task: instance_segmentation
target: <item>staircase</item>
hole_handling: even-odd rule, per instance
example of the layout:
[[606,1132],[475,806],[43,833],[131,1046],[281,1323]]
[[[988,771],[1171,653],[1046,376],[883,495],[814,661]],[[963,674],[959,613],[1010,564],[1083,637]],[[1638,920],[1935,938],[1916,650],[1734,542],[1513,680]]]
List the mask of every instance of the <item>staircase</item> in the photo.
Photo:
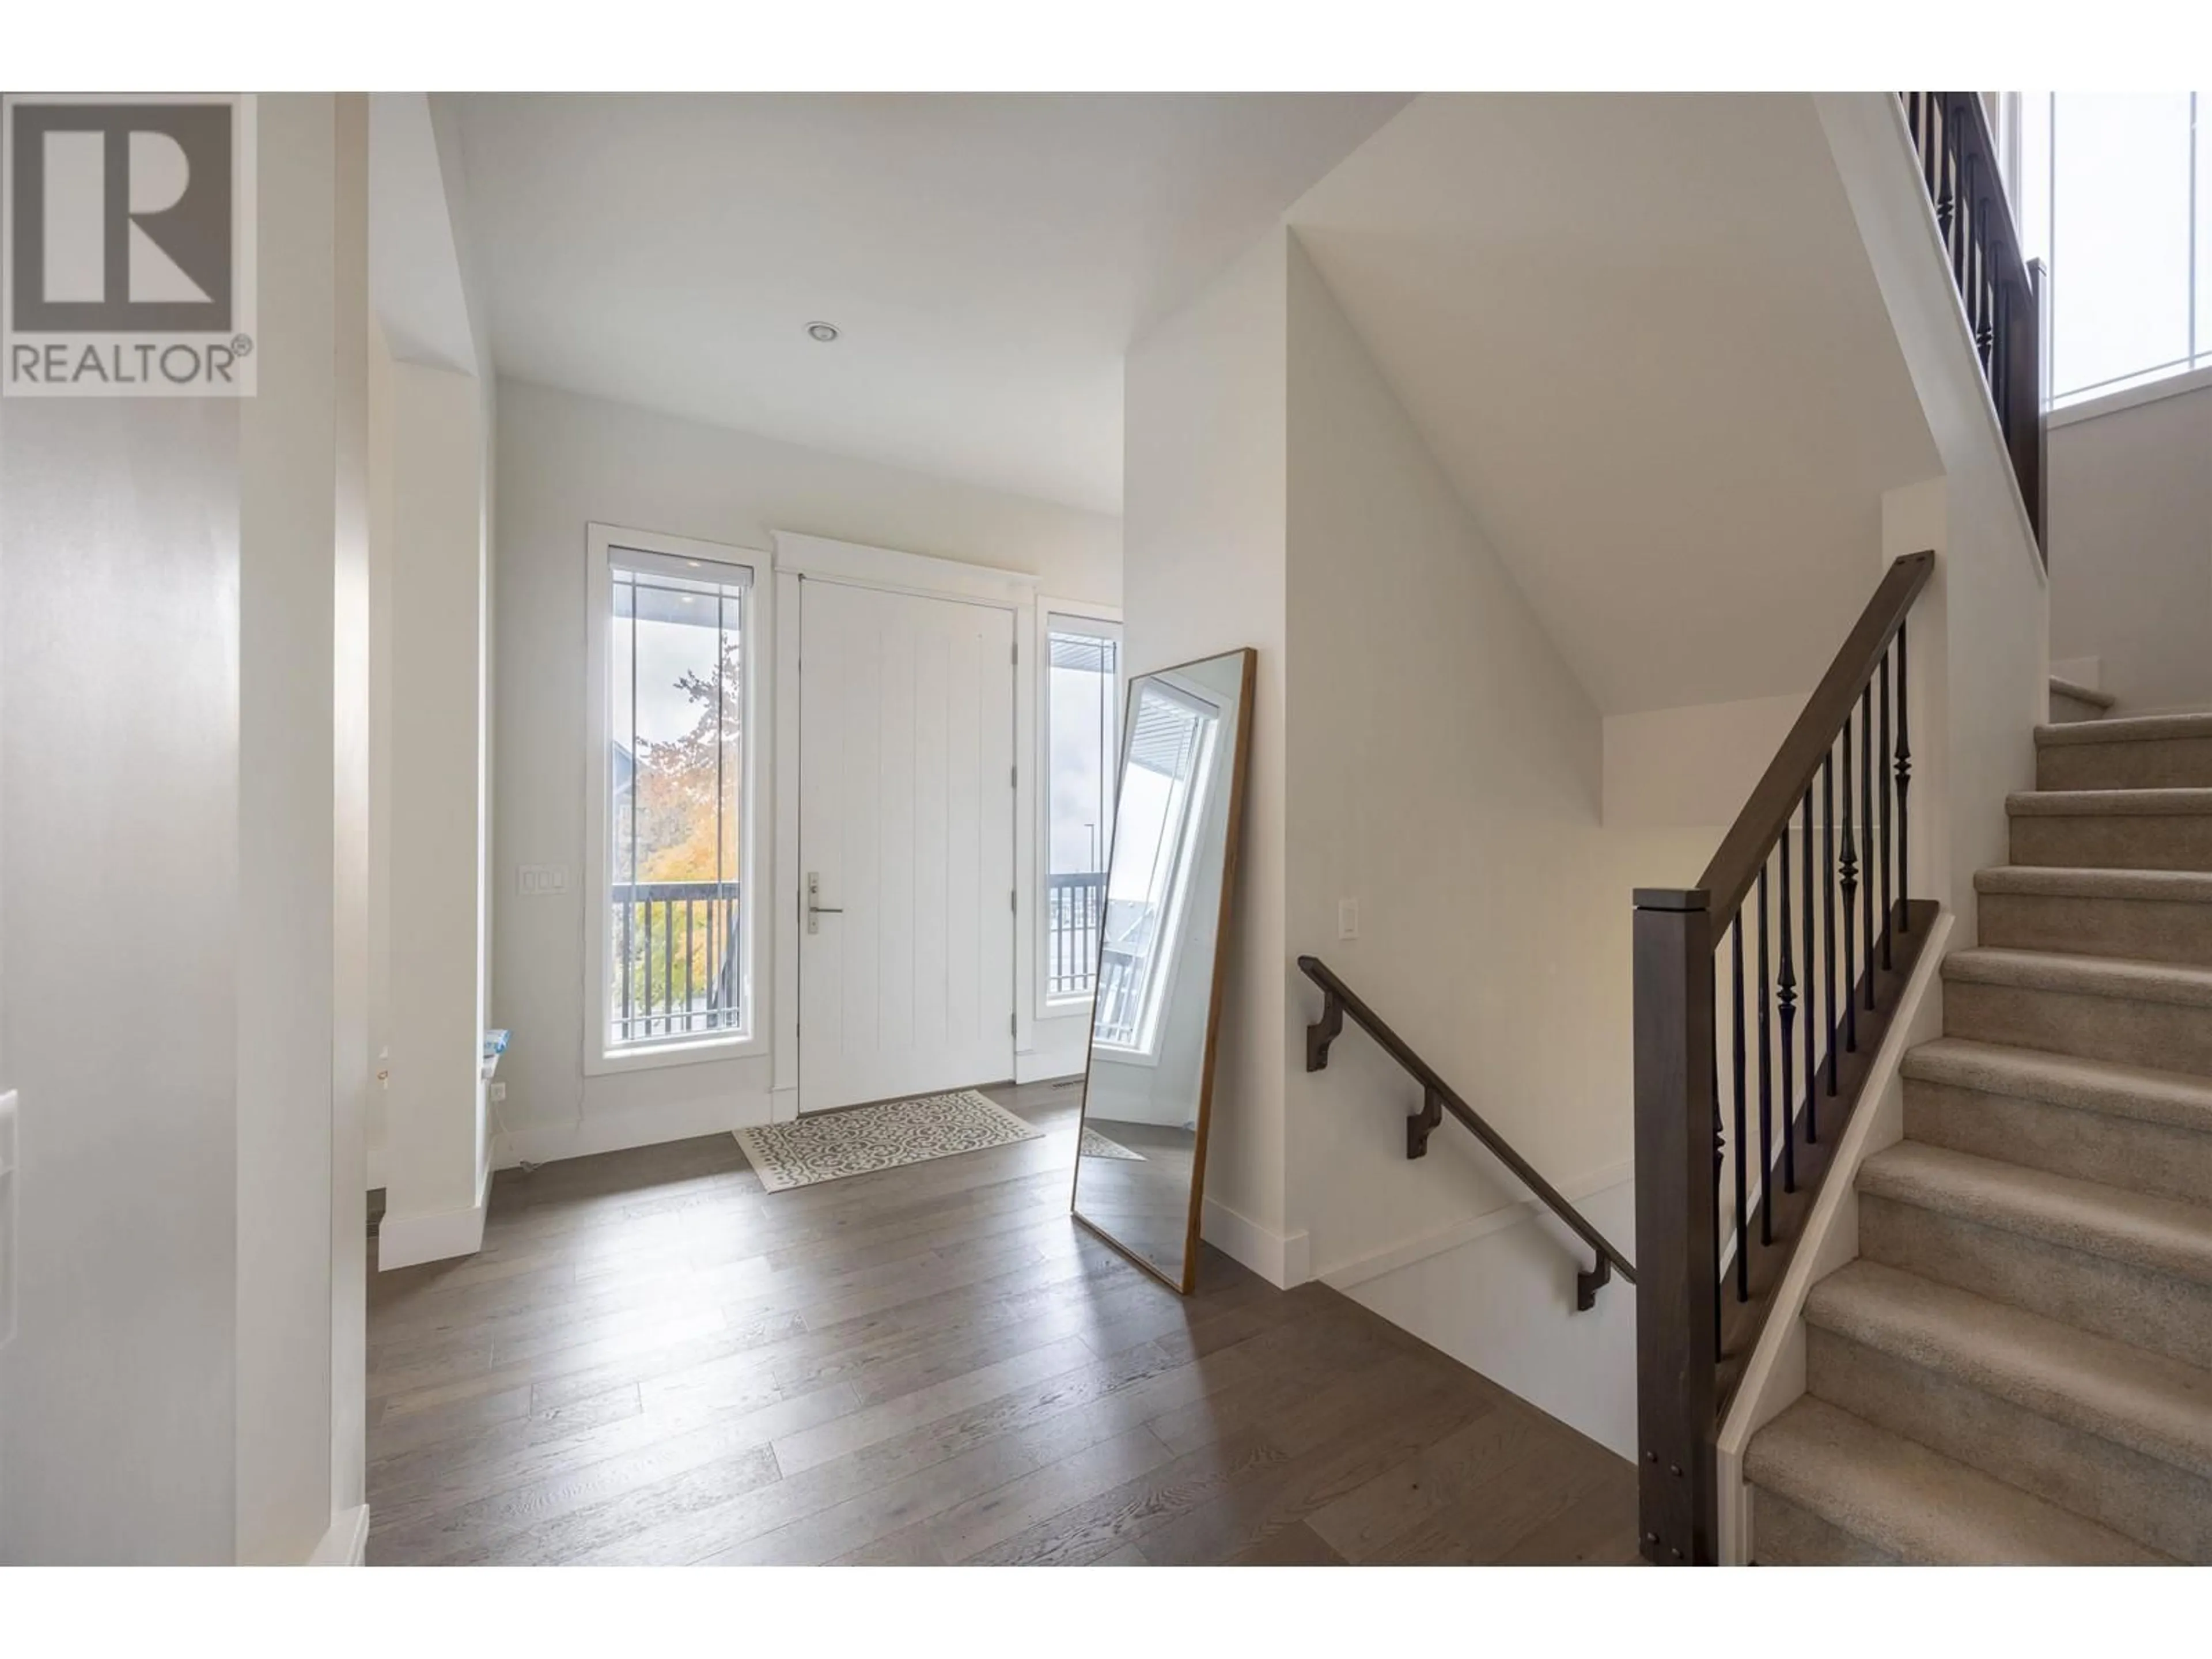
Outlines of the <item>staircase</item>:
[[2010,798],[2012,864],[1976,878],[1980,944],[1945,961],[1945,1036],[1906,1056],[1904,1141],[1869,1158],[1858,1175],[1860,1259],[1817,1284],[1806,1304],[1808,1394],[1754,1436],[1747,1451],[1754,1559],[1761,1563],[2212,1564],[2212,714],[2093,720],[2038,729],[2038,790]]

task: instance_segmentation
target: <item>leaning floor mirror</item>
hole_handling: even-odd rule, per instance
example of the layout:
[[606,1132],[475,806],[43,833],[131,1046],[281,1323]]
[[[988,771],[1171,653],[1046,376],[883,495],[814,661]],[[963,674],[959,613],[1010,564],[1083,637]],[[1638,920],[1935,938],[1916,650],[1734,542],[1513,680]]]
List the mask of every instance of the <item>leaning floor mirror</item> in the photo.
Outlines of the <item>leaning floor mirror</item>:
[[1185,1295],[1194,1288],[1206,1139],[1222,998],[1224,951],[1234,885],[1256,653],[1249,648],[1133,678],[1129,685],[1100,942],[1073,1200],[1077,1219]]

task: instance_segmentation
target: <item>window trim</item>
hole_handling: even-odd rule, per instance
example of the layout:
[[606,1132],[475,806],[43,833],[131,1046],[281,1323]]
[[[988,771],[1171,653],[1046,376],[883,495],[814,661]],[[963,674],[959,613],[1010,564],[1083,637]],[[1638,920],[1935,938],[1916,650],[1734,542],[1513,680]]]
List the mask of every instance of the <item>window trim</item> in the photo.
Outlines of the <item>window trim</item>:
[[[772,654],[770,556],[761,550],[594,522],[587,526],[586,628],[586,843],[585,874],[585,1028],[581,1035],[583,1072],[592,1076],[763,1055],[769,1052],[771,975],[762,969],[771,933],[763,928],[769,861],[762,854],[763,825],[774,823],[762,793],[769,775],[765,737],[774,730],[770,677],[763,665]],[[747,611],[742,623],[744,743],[738,969],[748,1028],[742,1033],[671,1039],[621,1048],[609,1045],[612,990],[607,969],[611,942],[610,771],[607,684],[613,556],[617,550],[736,568],[745,573]]]
[[[1179,939],[1189,898],[1189,884],[1194,861],[1186,836],[1179,836],[1158,940],[1174,940],[1159,964],[1166,972],[1155,986],[1149,978],[1138,1010],[1137,1041],[1127,1045],[1101,1042],[1093,1032],[1092,1049],[1113,1056],[1118,1063],[1157,1066],[1160,1058],[1161,1021],[1181,976],[1183,955]],[[1226,710],[1219,702],[1204,691],[1170,678],[1173,671],[1162,671],[1138,678],[1154,682],[1154,689],[1205,718],[1208,723],[1185,799],[1186,823],[1189,814],[1199,811],[1212,783]],[[1127,763],[1127,750],[1133,738],[1135,685],[1131,685],[1130,705],[1125,711],[1117,774]]]
[[[1091,1018],[1095,995],[1052,997],[1049,993],[1050,754],[1049,640],[1052,617],[1110,625],[1119,646],[1112,699],[1116,710],[1115,753],[1107,757],[1111,787],[1118,793],[1121,744],[1128,680],[1123,614],[1121,607],[1088,601],[1040,597],[1034,599],[1031,696],[1036,712],[1033,766],[1036,784],[1032,792],[1032,831],[1035,847],[1030,986],[1032,1020],[1040,1023]],[[1111,823],[1103,842],[1108,863],[1111,862]]]

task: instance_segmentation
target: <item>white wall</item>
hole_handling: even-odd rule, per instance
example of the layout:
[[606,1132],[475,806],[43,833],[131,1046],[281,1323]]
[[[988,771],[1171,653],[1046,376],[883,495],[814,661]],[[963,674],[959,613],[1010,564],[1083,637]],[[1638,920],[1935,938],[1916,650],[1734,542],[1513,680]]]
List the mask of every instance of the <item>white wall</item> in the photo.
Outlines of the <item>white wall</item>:
[[1818,94],[1814,100],[1942,464],[1942,477],[1887,492],[1882,501],[1883,560],[1923,549],[1938,552],[1938,567],[1910,623],[1910,658],[1916,717],[1911,807],[1916,896],[1936,898],[1959,913],[1954,946],[1974,943],[1973,872],[2008,860],[2008,792],[2033,787],[2033,726],[2047,712],[2050,591],[1941,245],[1897,98],[1887,93]]
[[[0,1562],[227,1562],[234,1547],[237,1177],[239,853],[238,690],[238,406],[216,401],[8,401],[0,407],[0,665],[4,665],[0,902],[8,1085],[21,1091],[17,1337],[0,1352]],[[112,1011],[86,988],[121,988],[130,962],[162,964],[162,994],[143,1000],[130,1042],[114,1042]],[[128,927],[87,927],[86,917],[131,918]]]
[[386,1268],[472,1249],[480,1234],[487,1140],[478,1056],[485,1022],[482,993],[483,777],[487,759],[482,702],[487,626],[480,388],[472,375],[400,362],[391,368],[392,600],[389,1070],[384,1168],[388,1204],[380,1235],[380,1265]]
[[1131,347],[1125,366],[1125,661],[1132,675],[1247,646],[1258,648],[1241,866],[1234,898],[1207,1161],[1205,1237],[1279,1283],[1306,1278],[1302,1247],[1287,1220],[1283,1096],[1288,1057],[1283,896],[1285,866],[1285,412],[1288,234],[1279,228],[1260,240],[1195,301]]
[[[1804,706],[1808,691],[1777,696],[1607,716],[1603,731],[1603,817],[1608,829],[1725,828],[1732,823]],[[1833,618],[1838,638],[1848,620]]]
[[[349,1297],[332,1274],[337,1148],[336,969],[337,475],[356,464],[342,359],[365,322],[352,258],[360,247],[359,112],[341,98],[272,95],[260,100],[261,393],[255,400],[11,402],[0,413],[1,845],[0,949],[7,957],[0,1046],[21,1097],[19,1334],[0,1355],[0,1561],[204,1563],[306,1559],[331,1524],[346,1393],[332,1366]],[[130,991],[129,1040],[118,1040],[116,997]]]
[[[1400,405],[1326,285],[1293,240],[1289,263],[1289,825],[1285,949],[1321,955],[1554,1184],[1607,1215],[1617,1245],[1631,1245],[1631,889],[1691,878],[1733,808],[1697,829],[1607,830],[1603,808],[1605,730],[1600,714]],[[1402,1116],[1420,1105],[1419,1091],[1362,1033],[1348,1029],[1318,1075],[1292,1056],[1288,1076],[1291,1212],[1309,1234],[1314,1272],[1583,1430],[1621,1448],[1632,1437],[1632,1297],[1615,1289],[1594,1316],[1572,1313],[1575,1270],[1589,1261],[1535,1223],[1517,1183],[1470,1136],[1447,1122],[1419,1162],[1406,1159]],[[1290,1037],[1321,1011],[1320,994],[1293,977]],[[1339,898],[1358,901],[1360,938],[1336,939]]]
[[[393,489],[392,360],[381,329],[372,320],[367,363],[367,520],[368,544],[370,809],[368,882],[368,1039],[373,1073],[386,1069],[391,1041],[392,943],[391,862],[392,823],[392,797]],[[379,1081],[369,1093],[364,1124],[368,1187],[385,1187],[388,1088]]]
[[[1120,526],[1111,519],[678,420],[526,383],[502,381],[498,388],[494,800],[492,1024],[511,1028],[514,1045],[501,1066],[504,1155],[540,1160],[767,1121],[770,1060],[766,1055],[585,1077],[584,911],[592,884],[586,866],[586,531],[592,521],[685,536],[763,552],[778,529],[1036,574],[1047,597],[1120,603]],[[559,865],[569,873],[567,892],[551,896],[517,896],[517,867]],[[768,984],[773,916],[756,931],[756,984]],[[769,834],[773,803],[757,801],[757,834]],[[1083,1020],[1062,1020],[1079,1055]]]
[[2212,707],[2212,383],[2189,391],[2082,416],[2062,412],[2048,435],[2051,655],[2058,659],[2095,658],[2100,688],[2118,697],[2120,715]]

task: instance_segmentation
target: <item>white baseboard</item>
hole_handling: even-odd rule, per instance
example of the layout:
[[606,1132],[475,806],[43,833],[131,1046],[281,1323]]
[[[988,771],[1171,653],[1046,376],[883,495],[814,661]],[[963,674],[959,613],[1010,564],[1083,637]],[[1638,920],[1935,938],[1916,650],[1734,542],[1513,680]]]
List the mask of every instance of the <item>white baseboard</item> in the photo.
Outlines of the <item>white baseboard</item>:
[[1282,1290],[1293,1288],[1311,1278],[1308,1234],[1303,1231],[1286,1235],[1267,1229],[1210,1197],[1202,1203],[1201,1237]]
[[[618,1114],[594,1115],[549,1125],[519,1125],[494,1138],[493,1166],[508,1169],[525,1162],[536,1164],[725,1133],[774,1121],[773,1103],[778,1097],[764,1093],[742,1097],[700,1099]],[[784,1091],[791,1095],[795,1115],[796,1091]]]
[[[1532,1223],[1549,1213],[1541,1201],[1532,1196],[1443,1228],[1364,1254],[1321,1272],[1317,1276],[1332,1288],[1343,1291],[1513,1226]],[[1633,1181],[1634,1169],[1632,1158],[1602,1167],[1576,1180],[1559,1184],[1559,1191],[1571,1203],[1579,1206],[1585,1200]],[[1615,1239],[1616,1245],[1626,1249],[1633,1242]]]
[[365,1504],[334,1512],[330,1528],[310,1556],[307,1565],[358,1567],[365,1565],[369,1516],[369,1507]]
[[2101,690],[2101,659],[2096,655],[2052,660],[2048,666],[2051,678],[2064,679],[2093,690]]
[[1087,1065],[1091,1025],[1086,1009],[1083,1013],[1036,1019],[1030,1023],[1029,1048],[1016,1050],[1014,1079],[1018,1085],[1056,1079],[1082,1073]]
[[476,1254],[481,1249],[489,1197],[490,1172],[487,1170],[474,1204],[465,1208],[415,1215],[386,1213],[377,1232],[377,1261],[380,1272]]

